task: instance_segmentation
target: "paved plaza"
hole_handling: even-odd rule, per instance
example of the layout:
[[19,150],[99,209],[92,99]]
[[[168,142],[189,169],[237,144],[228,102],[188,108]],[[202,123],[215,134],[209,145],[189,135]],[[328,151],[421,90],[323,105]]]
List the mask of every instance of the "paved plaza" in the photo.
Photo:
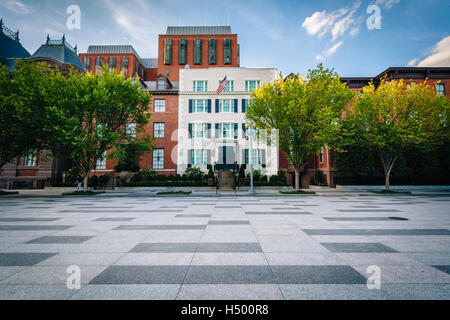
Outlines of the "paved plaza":
[[[93,197],[9,197],[0,199],[0,299],[287,299],[450,299],[450,197],[443,195],[391,196],[362,196],[356,197],[334,196],[212,196],[158,197],[148,194],[108,193]],[[81,273],[81,289],[68,289],[68,266],[78,266]],[[380,268],[381,288],[369,290],[366,278],[374,276],[369,266]]]

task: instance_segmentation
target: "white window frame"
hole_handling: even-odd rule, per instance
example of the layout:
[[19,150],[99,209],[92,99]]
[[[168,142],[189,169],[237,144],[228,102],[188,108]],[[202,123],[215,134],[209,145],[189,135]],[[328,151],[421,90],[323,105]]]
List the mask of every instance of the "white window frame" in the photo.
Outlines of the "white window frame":
[[[218,134],[219,139],[234,139],[234,123],[220,123],[218,124],[219,136]],[[223,133],[228,133],[228,135],[227,135]]]
[[[220,99],[219,102],[219,113],[234,113],[234,99]],[[226,103],[229,103],[228,110],[229,111],[225,111],[224,108]]]
[[36,166],[37,166],[37,152],[35,151],[33,152],[31,152],[23,156],[23,166],[31,167]]
[[165,123],[163,122],[154,122],[153,125],[153,134],[154,138],[164,138],[165,136]]
[[157,148],[153,150],[152,157],[152,168],[156,170],[160,170],[164,169],[164,148]]
[[[208,111],[208,100],[198,99],[194,99],[196,100],[192,100],[192,113],[207,113]],[[203,105],[201,110],[199,106],[200,101]]]
[[207,92],[208,90],[208,81],[206,80],[194,80],[193,83],[193,91],[196,92]]
[[[443,83],[436,83],[436,94],[439,95],[445,95],[445,84]],[[442,88],[442,90],[439,90],[439,88]]]
[[250,149],[246,149],[246,153],[247,157],[244,160],[246,165],[249,165],[251,160],[253,163],[253,165],[262,165],[262,149],[255,149],[251,150],[253,151],[251,155],[250,153]]
[[[228,80],[227,79],[226,84],[223,91],[226,92],[234,92],[234,80]],[[219,84],[223,81],[221,80],[218,81],[219,85],[221,85]]]
[[204,139],[208,138],[208,123],[193,123],[192,126],[192,138],[195,139]]
[[166,100],[164,99],[154,99],[154,112],[165,112],[166,102]]
[[202,149],[196,149],[192,150],[192,160],[191,158],[192,165],[197,165],[199,166],[208,164],[208,150]]
[[320,164],[323,164],[324,162],[324,149],[323,146],[320,150],[319,159]]
[[260,86],[260,80],[246,80],[245,83],[245,91],[247,91],[249,92],[256,89]]
[[106,160],[107,152],[105,151],[102,156],[102,157],[98,159],[95,165],[95,170],[106,170]]
[[166,84],[165,80],[161,79],[157,80],[157,90],[165,90],[166,88]]
[[126,124],[126,134],[131,137],[136,138],[137,129],[136,124],[137,123],[131,122]]

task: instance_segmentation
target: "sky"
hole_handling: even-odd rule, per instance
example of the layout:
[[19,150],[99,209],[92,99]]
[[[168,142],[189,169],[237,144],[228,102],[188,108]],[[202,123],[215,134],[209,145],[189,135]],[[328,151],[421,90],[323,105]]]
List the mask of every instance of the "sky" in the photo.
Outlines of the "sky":
[[[275,67],[285,75],[292,73],[305,73],[322,62],[327,68],[332,68],[342,76],[368,77],[375,76],[390,67],[419,66],[450,66],[450,0],[315,0],[311,1],[277,0],[125,0],[0,0],[0,16],[6,26],[13,30],[19,29],[22,44],[32,55],[45,40],[48,33],[52,39],[60,39],[64,33],[68,42],[73,45],[78,45],[78,52],[86,52],[89,45],[108,44],[131,44],[142,58],[157,58],[157,39],[159,34],[165,33],[167,26],[198,25],[231,25],[233,33],[237,33],[240,46],[241,67]],[[79,29],[68,28],[67,20],[73,24],[72,11],[66,12],[72,4],[80,8]]]

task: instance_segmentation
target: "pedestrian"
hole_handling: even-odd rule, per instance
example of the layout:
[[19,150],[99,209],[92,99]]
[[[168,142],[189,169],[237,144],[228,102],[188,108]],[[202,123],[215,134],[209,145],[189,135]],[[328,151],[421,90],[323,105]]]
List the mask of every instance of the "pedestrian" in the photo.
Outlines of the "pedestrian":
[[76,192],[81,191],[83,191],[83,179],[81,175],[78,175],[77,180],[76,178],[77,185]]

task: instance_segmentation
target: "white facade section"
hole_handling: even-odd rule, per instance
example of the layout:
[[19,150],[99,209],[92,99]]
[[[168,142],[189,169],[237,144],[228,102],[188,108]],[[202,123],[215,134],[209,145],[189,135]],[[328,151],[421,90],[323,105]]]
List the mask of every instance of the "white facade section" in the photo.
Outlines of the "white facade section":
[[[250,169],[249,162],[252,157],[255,169],[260,169],[264,175],[276,175],[278,171],[278,143],[273,143],[268,146],[259,139],[253,141],[253,158],[250,154],[250,142],[244,128],[246,122],[245,115],[245,109],[251,96],[250,87],[254,86],[255,82],[261,84],[272,82],[278,75],[277,70],[272,68],[222,68],[194,69],[180,69],[179,86],[178,151],[178,172],[183,173],[188,166],[199,167],[206,172],[208,165],[216,166],[217,169],[230,170],[235,163],[239,165],[246,164],[246,173]],[[216,95],[217,88],[225,76],[231,81],[220,94]],[[207,81],[207,91],[198,91],[198,81]]]

